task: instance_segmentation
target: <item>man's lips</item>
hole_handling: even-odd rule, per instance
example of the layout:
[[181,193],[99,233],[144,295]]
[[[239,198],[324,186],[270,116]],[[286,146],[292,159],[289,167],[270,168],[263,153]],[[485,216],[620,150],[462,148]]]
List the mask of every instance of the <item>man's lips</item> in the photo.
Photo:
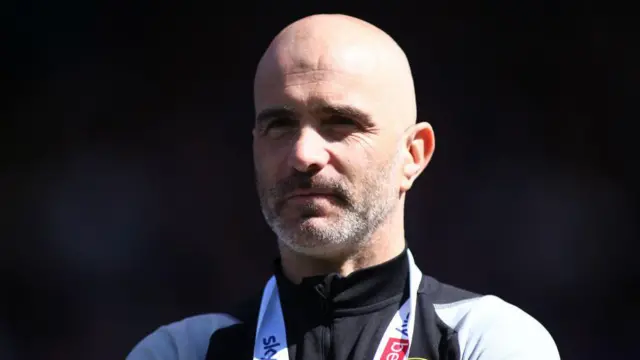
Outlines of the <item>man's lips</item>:
[[330,189],[312,188],[310,189],[298,189],[288,193],[277,202],[276,207],[278,212],[288,203],[292,205],[297,204],[304,204],[329,201],[328,202],[342,206],[348,206],[349,204],[343,196],[338,192],[334,191]]
[[289,194],[286,198],[287,200],[290,199],[296,198],[319,197],[336,197],[336,195],[332,192],[331,191],[319,190],[309,189],[311,190],[303,190],[295,191]]

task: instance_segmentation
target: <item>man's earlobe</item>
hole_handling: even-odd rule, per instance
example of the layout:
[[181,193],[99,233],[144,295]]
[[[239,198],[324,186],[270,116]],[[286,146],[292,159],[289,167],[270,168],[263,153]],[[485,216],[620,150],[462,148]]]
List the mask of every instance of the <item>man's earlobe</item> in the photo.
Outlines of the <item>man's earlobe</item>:
[[414,163],[410,163],[405,165],[404,170],[404,176],[407,178],[411,179],[415,177],[420,170],[420,164]]

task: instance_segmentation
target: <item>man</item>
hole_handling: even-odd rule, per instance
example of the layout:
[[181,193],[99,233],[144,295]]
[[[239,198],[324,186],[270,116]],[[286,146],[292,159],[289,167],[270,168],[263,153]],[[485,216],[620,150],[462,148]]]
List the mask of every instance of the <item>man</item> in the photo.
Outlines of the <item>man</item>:
[[257,185],[264,217],[277,236],[281,256],[261,295],[231,312],[196,316],[162,327],[142,340],[130,353],[128,359],[306,359],[448,359],[485,360],[560,359],[554,341],[541,324],[521,310],[494,296],[480,296],[442,283],[421,274],[406,246],[403,227],[405,195],[431,158],[435,145],[434,133],[429,123],[416,122],[416,103],[410,66],[402,50],[385,32],[363,21],[343,15],[315,15],[294,22],[277,35],[258,64],[254,87],[256,116],[253,141]]

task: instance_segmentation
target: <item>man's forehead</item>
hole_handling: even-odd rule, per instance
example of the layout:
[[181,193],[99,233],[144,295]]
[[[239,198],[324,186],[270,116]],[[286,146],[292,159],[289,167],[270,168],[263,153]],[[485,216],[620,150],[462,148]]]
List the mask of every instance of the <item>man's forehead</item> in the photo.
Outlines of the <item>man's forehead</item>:
[[287,47],[272,51],[263,58],[256,74],[254,86],[254,91],[259,92],[265,89],[277,87],[285,88],[314,82],[318,83],[325,82],[321,85],[330,85],[337,82],[342,86],[347,86],[356,83],[374,82],[383,73],[378,69],[380,61],[379,56],[362,46],[342,46],[337,49],[318,51],[303,51],[294,44],[289,45],[294,49],[289,51]]
[[286,92],[301,86],[312,87],[320,89],[359,87],[366,84],[368,77],[363,74],[359,74],[351,72],[343,71],[339,69],[327,67],[314,69],[306,69],[297,67],[287,71],[274,72],[256,84],[256,91],[261,91],[265,88],[272,91],[274,87]]
[[254,91],[257,98],[262,98],[266,99],[275,98],[283,98],[299,99],[313,96],[327,98],[327,101],[338,101],[350,96],[351,94],[356,95],[367,92],[373,82],[365,77],[330,69],[320,70],[315,70],[293,71],[286,73],[275,73],[256,82]]
[[328,72],[332,71],[353,76],[371,76],[376,74],[376,67],[380,61],[381,53],[373,51],[372,47],[362,44],[334,44],[330,46],[323,46],[318,49],[312,50],[314,46],[305,46],[292,43],[289,46],[274,52],[272,61],[266,61],[264,69],[267,76],[270,74],[279,74],[292,75],[298,73],[310,72],[317,71],[321,72],[325,71]]

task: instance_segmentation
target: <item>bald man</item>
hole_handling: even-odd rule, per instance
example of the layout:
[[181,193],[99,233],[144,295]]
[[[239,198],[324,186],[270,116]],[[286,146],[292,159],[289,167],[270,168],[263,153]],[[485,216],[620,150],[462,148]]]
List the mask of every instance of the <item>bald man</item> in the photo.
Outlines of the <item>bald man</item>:
[[520,309],[495,296],[474,294],[442,283],[421,273],[406,245],[403,228],[405,195],[431,159],[435,146],[434,132],[428,123],[416,121],[416,103],[410,66],[404,53],[391,37],[367,22],[341,15],[314,15],[289,25],[277,35],[259,62],[254,84],[255,120],[253,146],[258,193],[264,217],[277,236],[280,256],[275,262],[274,273],[259,296],[229,312],[200,315],[161,327],[138,343],[127,359],[205,360],[240,359],[334,359],[523,360],[560,359],[554,341],[542,325]]

